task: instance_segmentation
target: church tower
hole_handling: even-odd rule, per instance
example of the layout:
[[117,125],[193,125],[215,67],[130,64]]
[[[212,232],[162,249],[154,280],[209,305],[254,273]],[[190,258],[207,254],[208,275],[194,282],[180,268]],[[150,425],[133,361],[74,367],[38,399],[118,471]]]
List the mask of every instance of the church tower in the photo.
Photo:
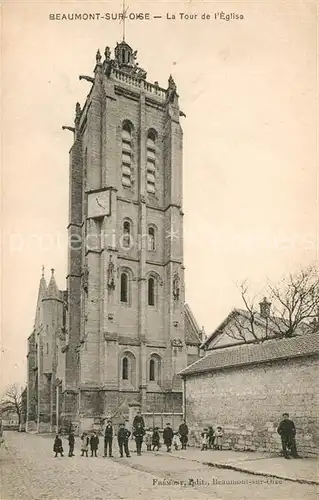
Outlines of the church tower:
[[70,151],[70,182],[68,274],[67,278],[68,298],[62,413],[64,419],[82,421],[104,415],[112,415],[123,402],[133,400],[139,403],[143,412],[162,411],[182,411],[182,386],[178,372],[187,366],[191,345],[198,349],[199,339],[196,335],[190,341],[185,338],[185,315],[190,313],[188,307],[185,313],[184,294],[182,183],[182,163],[183,139],[177,90],[173,77],[169,77],[167,88],[148,82],[146,72],[136,63],[137,53],[124,41],[116,45],[113,58],[109,47],[105,49],[104,58],[97,51],[94,77],[80,75],[92,86],[82,109],[77,103],[74,127],[64,127],[74,132],[74,143]]

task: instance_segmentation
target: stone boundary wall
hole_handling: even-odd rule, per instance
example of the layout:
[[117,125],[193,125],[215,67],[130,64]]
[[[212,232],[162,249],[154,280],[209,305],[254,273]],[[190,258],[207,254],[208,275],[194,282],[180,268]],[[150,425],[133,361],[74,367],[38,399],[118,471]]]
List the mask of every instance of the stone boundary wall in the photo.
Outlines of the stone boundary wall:
[[221,370],[194,376],[188,376],[186,383],[186,416],[190,431],[190,445],[200,445],[200,432],[205,426],[212,425],[215,429],[218,424],[224,428],[224,449],[247,450],[270,452],[281,452],[281,441],[276,429],[284,411],[288,412],[297,429],[296,439],[298,452],[303,456],[313,457],[319,455],[319,413],[317,379],[319,359],[314,356]]

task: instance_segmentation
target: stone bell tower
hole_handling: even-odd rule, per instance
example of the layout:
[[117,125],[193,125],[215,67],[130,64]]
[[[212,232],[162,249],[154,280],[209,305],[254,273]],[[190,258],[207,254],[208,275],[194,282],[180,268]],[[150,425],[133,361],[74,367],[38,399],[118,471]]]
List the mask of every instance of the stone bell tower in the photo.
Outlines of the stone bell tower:
[[76,105],[75,127],[64,127],[74,132],[74,143],[70,151],[70,188],[68,286],[68,318],[62,412],[65,419],[83,421],[105,415],[110,415],[126,400],[139,402],[143,411],[181,411],[182,387],[178,372],[187,366],[188,343],[185,334],[182,189],[182,162],[183,142],[177,88],[171,75],[166,89],[147,81],[147,73],[136,63],[137,53],[124,41],[116,45],[113,59],[109,48],[105,48],[104,59],[97,51],[94,78],[83,75],[79,78],[88,81],[91,87],[84,106]]

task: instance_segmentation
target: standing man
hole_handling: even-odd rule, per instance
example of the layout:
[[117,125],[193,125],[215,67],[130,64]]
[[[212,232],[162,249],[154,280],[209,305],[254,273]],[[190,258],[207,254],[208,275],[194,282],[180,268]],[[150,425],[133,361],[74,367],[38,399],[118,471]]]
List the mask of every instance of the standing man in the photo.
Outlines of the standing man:
[[140,410],[138,410],[136,416],[134,417],[133,424],[133,431],[137,426],[138,424],[142,424],[141,425],[144,430],[145,426],[145,423],[142,415]]
[[208,447],[209,449],[213,449],[214,448],[215,434],[212,426],[209,426],[208,429]]
[[76,455],[74,455],[74,451],[75,439],[74,434],[72,430],[71,429],[68,437],[69,449],[68,457],[72,457]]
[[299,458],[296,447],[296,443],[295,439],[296,431],[295,426],[293,421],[289,419],[289,414],[287,413],[282,414],[283,418],[278,427],[277,430],[281,437],[282,447],[283,454],[286,459],[289,459],[288,449],[292,450],[291,451],[291,455],[295,458]]
[[126,428],[124,423],[121,423],[119,427],[118,434],[118,442],[120,454],[121,459],[123,456],[123,448],[126,455],[129,459],[130,455],[128,446],[128,442],[131,432]]
[[135,438],[137,454],[139,457],[141,454],[141,450],[143,439],[143,437],[145,433],[145,431],[140,422],[138,422],[134,430],[133,435]]
[[180,441],[181,439],[182,450],[186,450],[186,446],[188,441],[188,431],[189,433],[188,427],[184,418],[183,420],[179,427]]
[[109,457],[112,457],[112,451],[113,431],[113,427],[110,419],[107,422],[107,425],[105,429],[104,442],[104,457],[107,457],[107,451],[109,451]]

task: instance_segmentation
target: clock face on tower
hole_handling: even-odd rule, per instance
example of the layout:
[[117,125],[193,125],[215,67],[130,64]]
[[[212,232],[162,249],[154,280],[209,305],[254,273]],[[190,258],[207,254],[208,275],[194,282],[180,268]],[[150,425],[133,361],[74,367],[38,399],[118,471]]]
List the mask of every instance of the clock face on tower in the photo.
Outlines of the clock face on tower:
[[108,216],[110,213],[110,193],[109,189],[104,191],[100,191],[91,193],[88,194],[88,218],[101,217]]

